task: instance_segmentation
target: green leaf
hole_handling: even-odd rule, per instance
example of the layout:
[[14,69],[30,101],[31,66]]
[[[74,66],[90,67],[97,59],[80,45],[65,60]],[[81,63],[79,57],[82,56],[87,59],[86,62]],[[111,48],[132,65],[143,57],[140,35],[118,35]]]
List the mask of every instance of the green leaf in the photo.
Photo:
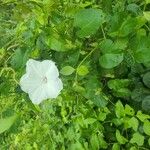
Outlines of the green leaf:
[[93,134],[92,135],[90,139],[91,148],[94,150],[100,149],[99,148],[99,141],[98,137],[95,133]]
[[117,54],[113,54],[109,53],[111,54],[106,54],[102,55],[99,59],[100,64],[103,68],[110,69],[115,67],[119,65],[123,60],[123,53]]
[[106,115],[108,114],[104,113],[100,113],[98,116],[98,120],[103,121],[106,119]]
[[79,150],[84,150],[84,149],[81,143],[79,142],[75,142],[77,143],[73,143],[69,146],[70,150],[76,150],[81,149]]
[[85,91],[83,95],[84,95],[84,97],[90,100],[96,105],[99,107],[105,107],[107,105],[108,101],[108,97],[102,92],[101,91],[101,85],[98,79],[94,76],[89,76],[88,80],[84,83],[86,84],[84,85],[86,90]]
[[150,145],[150,139],[149,137],[148,141],[149,147]]
[[14,69],[15,68],[17,69],[21,67],[22,63],[23,54],[21,50],[22,49],[17,49],[15,52],[13,57],[12,58],[11,63]]
[[115,96],[120,97],[129,97],[131,95],[131,91],[127,88],[122,88],[120,89],[116,92],[114,94]]
[[149,58],[150,58],[150,54],[149,50],[150,52],[149,48],[142,48],[144,49],[140,49],[136,50],[136,51],[135,55],[134,55],[137,62],[140,63],[145,63],[150,61]]
[[109,39],[104,39],[100,44],[100,48],[102,53],[104,54],[107,53],[111,53],[113,50],[112,51],[113,41]]
[[133,118],[129,119],[128,123],[130,127],[132,127],[134,131],[137,131],[139,123],[137,119],[135,117],[131,117]]
[[60,73],[67,76],[72,74],[75,70],[73,67],[69,66],[67,66],[63,67],[60,71]]
[[134,132],[132,139],[131,137],[130,143],[135,143],[139,146],[142,146],[144,143],[144,136],[137,132],[135,134]]
[[96,32],[104,21],[104,15],[102,11],[98,9],[95,9],[91,8],[89,9],[85,9],[81,10],[75,15],[74,22],[74,26],[80,28],[78,32],[77,33],[78,36],[82,38],[83,37],[85,37],[96,33]]
[[130,80],[128,79],[112,79],[114,80],[109,80],[108,82],[108,86],[109,88],[117,91],[118,90],[121,88],[123,88],[129,86],[130,82]]
[[138,14],[140,10],[140,6],[136,5],[138,4],[132,3],[127,6],[127,10],[137,15]]
[[119,130],[116,130],[116,135],[117,141],[121,144],[125,144],[128,140],[124,137],[121,135]]
[[138,36],[132,40],[131,47],[132,45],[133,53],[134,57],[137,63],[148,63],[150,60],[149,61],[150,55],[149,51],[150,47],[149,42],[150,44],[150,40],[149,36],[146,36],[140,35]]
[[109,88],[113,90],[115,96],[120,97],[130,96],[130,92],[131,93],[129,89],[125,87],[127,87],[130,83],[130,80],[126,79],[115,79],[113,80],[109,80],[108,83],[107,82]]
[[125,114],[132,116],[135,114],[133,107],[132,109],[127,103],[125,106]]
[[150,96],[146,96],[142,102],[142,107],[145,111],[150,112]]
[[77,84],[74,84],[73,89],[74,91],[82,94],[85,92],[85,88]]
[[10,128],[13,124],[15,121],[17,117],[16,115],[9,117],[0,119],[0,134],[4,132]]
[[140,111],[138,111],[136,115],[140,121],[145,122],[145,120],[150,119],[150,116],[146,114],[144,114]]
[[126,48],[127,44],[127,40],[121,39],[117,39],[117,40],[113,42],[112,40],[108,39],[104,39],[99,45],[100,49],[103,54],[110,53],[119,53]]
[[100,150],[102,148],[103,149],[107,149],[108,145],[107,143],[102,136],[99,136],[99,142]]
[[118,143],[114,143],[112,149],[113,150],[120,150],[120,145]]
[[146,89],[140,86],[141,87],[136,87],[133,91],[132,90],[131,97],[134,101],[139,102],[143,101],[143,100],[147,94],[147,93]]
[[124,123],[124,121],[121,117],[121,120],[120,118],[116,118],[111,121],[117,126],[119,126]]
[[125,19],[125,20],[121,26],[118,32],[118,35],[122,37],[126,36],[132,32],[133,32],[137,24],[137,20],[134,18],[129,18]]
[[133,146],[129,149],[132,150],[136,150],[138,149],[134,146]]
[[143,79],[144,84],[149,88],[150,88],[150,72],[146,72],[148,73],[144,74]]
[[88,125],[92,124],[97,121],[95,118],[88,118],[84,120],[84,122],[87,126]]
[[124,117],[125,113],[124,112],[124,107],[120,101],[118,101],[115,106],[115,112],[117,117],[119,118]]
[[146,120],[144,122],[143,129],[146,134],[150,136],[150,121]]
[[49,47],[50,49],[60,52],[68,51],[68,49],[67,49],[65,41],[64,41],[60,38],[59,37],[57,38],[53,36],[54,37],[50,36],[52,37],[49,37],[47,41],[46,42],[46,43]]
[[28,59],[29,55],[29,51],[27,49],[26,51],[21,49],[16,49],[14,54],[11,60],[11,64],[13,68],[17,69],[21,68],[25,66],[26,62]]
[[[88,96],[85,96],[93,102],[93,103],[99,107],[105,107],[106,106],[108,102],[108,98],[102,93],[97,94],[95,93],[93,92],[95,91],[92,91],[88,93]],[[90,96],[89,97],[89,95],[90,95]]]
[[150,3],[150,0],[145,0],[147,5],[148,4]]
[[83,65],[82,65],[78,67],[77,70],[77,74],[81,76],[84,76],[88,74],[89,72],[87,67]]
[[129,18],[124,19],[124,21],[123,23],[121,19],[120,21],[121,17],[122,16],[117,15],[119,16],[114,16],[113,20],[114,19],[118,19],[114,21],[117,23],[116,21],[118,21],[119,22],[117,26],[118,26],[117,30],[113,31],[114,32],[109,33],[110,36],[115,37],[115,36],[124,37],[128,35],[132,32],[133,32],[135,28],[137,23],[135,18],[127,17]]
[[150,11],[147,11],[143,12],[144,16],[147,21],[150,21]]

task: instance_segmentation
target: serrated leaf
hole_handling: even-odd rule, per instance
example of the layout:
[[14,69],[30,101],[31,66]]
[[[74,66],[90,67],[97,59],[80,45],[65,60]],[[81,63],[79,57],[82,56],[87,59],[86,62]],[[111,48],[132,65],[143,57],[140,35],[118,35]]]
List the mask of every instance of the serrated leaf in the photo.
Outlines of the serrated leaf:
[[140,111],[138,111],[136,115],[140,121],[144,122],[145,120],[150,119],[150,116],[146,114],[144,114]]
[[130,127],[132,127],[134,131],[137,131],[139,123],[137,119],[135,117],[131,117],[133,118],[129,119],[128,123]]
[[139,146],[142,146],[144,143],[144,136],[137,132],[135,134],[134,132],[132,139],[131,137],[130,143],[135,143]]
[[125,114],[132,116],[135,114],[133,113],[135,113],[133,108],[131,108],[127,103],[125,106]]
[[121,88],[128,87],[130,83],[130,80],[128,79],[112,79],[114,80],[109,80],[108,83],[108,87],[111,89],[115,90],[119,90]]
[[103,121],[106,119],[106,115],[108,114],[104,113],[100,113],[98,116],[98,120]]
[[116,135],[117,141],[121,144],[125,144],[128,140],[124,137],[121,135],[119,130],[116,130]]
[[113,94],[118,97],[123,97],[130,96],[130,92],[131,93],[129,89],[126,87],[130,84],[130,80],[126,79],[115,79],[113,80],[109,80],[107,84],[108,84],[108,87],[112,90],[113,90],[114,93]]
[[92,124],[97,121],[95,118],[88,118],[84,120],[84,123],[87,125]]

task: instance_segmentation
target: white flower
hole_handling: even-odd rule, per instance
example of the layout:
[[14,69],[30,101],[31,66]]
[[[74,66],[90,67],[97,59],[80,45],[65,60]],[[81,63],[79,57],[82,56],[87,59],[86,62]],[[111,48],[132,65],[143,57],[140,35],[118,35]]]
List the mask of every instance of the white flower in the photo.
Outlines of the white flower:
[[27,61],[26,68],[26,74],[25,74],[21,77],[20,82],[21,89],[25,92],[29,94],[29,97],[34,104],[38,104],[42,102],[44,100],[50,98],[56,98],[59,94],[63,87],[62,81],[59,78],[59,73],[57,68],[54,62],[50,60],[45,60],[41,62],[40,61],[36,61],[32,59],[30,59]]

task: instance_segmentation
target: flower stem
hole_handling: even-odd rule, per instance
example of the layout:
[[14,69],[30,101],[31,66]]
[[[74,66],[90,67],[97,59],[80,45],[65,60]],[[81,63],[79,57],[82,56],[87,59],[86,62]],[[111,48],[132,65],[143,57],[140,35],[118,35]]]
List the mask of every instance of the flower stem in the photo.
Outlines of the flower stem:
[[78,68],[82,65],[89,56],[95,51],[97,47],[95,48],[88,53],[79,64],[76,69],[75,79],[75,83],[77,83],[77,75],[78,77],[77,72]]

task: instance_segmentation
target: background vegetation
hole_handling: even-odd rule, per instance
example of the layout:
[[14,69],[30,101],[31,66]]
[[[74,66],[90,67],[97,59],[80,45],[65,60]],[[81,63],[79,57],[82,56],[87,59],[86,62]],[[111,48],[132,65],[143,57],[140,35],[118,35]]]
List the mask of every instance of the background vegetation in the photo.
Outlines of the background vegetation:
[[[150,0],[50,0],[0,0],[0,85],[0,149],[37,150],[44,150],[48,149],[53,150],[96,150],[100,149],[125,150],[148,150],[150,146],[150,46]],[[33,105],[26,94],[22,92],[18,84],[20,77],[24,74],[26,61],[30,58],[38,60],[43,60],[47,59],[55,61],[60,71],[60,76],[63,81],[64,87],[62,92],[56,100],[47,100],[43,102],[38,106]]]

